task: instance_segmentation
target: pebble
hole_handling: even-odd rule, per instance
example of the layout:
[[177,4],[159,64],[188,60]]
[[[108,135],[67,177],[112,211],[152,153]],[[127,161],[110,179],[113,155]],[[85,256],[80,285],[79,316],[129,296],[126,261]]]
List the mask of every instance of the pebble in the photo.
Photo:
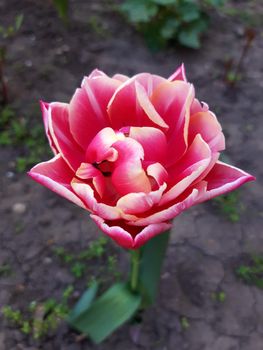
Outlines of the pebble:
[[15,203],[12,207],[12,211],[17,214],[24,214],[26,210],[26,204],[24,203]]
[[46,265],[48,265],[52,263],[52,258],[48,257],[46,257],[43,259],[43,263]]
[[10,179],[14,178],[15,174],[15,173],[11,171],[7,171],[6,174],[6,178]]

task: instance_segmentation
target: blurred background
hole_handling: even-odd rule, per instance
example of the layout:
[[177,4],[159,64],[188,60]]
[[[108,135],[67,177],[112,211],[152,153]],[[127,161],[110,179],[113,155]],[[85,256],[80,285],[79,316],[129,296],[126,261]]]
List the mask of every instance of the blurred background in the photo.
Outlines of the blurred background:
[[[234,350],[263,350],[263,296],[262,175],[263,125],[262,121],[263,63],[263,3],[259,0],[75,0],[0,0],[0,171],[1,175],[0,198],[0,350],[30,349],[59,350],[99,349]],[[113,280],[117,280],[128,274],[127,255],[104,237],[91,222],[87,213],[30,180],[25,173],[35,164],[50,158],[48,143],[44,136],[39,100],[68,102],[84,76],[97,67],[109,75],[116,73],[131,75],[144,71],[169,77],[183,61],[185,65],[188,80],[194,83],[198,99],[207,102],[216,114],[224,130],[227,147],[223,160],[240,167],[256,176],[258,180],[230,194],[193,208],[175,219],[171,242],[163,271],[158,300],[154,307],[118,331],[103,344],[95,347],[88,339],[69,328],[65,321],[70,307],[95,278],[104,290]]]

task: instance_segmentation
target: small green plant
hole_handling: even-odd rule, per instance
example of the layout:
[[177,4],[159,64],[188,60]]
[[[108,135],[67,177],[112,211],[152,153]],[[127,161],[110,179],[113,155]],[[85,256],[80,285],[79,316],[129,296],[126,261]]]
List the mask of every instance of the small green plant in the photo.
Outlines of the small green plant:
[[133,24],[136,28],[144,34],[147,42],[153,48],[163,47],[169,41],[175,40],[180,44],[184,46],[196,49],[200,48],[200,36],[208,28],[208,10],[212,8],[219,8],[224,4],[225,0],[198,0],[200,1],[192,0],[127,0],[120,6],[120,10],[127,16],[129,22]]
[[50,332],[54,332],[62,321],[67,318],[69,313],[69,309],[68,300],[72,294],[74,290],[72,286],[68,286],[63,292],[61,300],[58,303],[55,299],[51,298],[41,303],[34,301],[30,303],[26,311],[22,312],[21,310],[14,310],[11,306],[7,305],[2,308],[2,313],[6,320],[7,320],[13,324],[13,326],[18,327],[22,333],[32,336],[36,340],[41,339],[48,335]]
[[53,0],[53,4],[60,18],[65,22],[69,21],[68,20],[69,7],[68,0]]
[[224,291],[220,290],[222,291],[213,292],[211,295],[212,300],[213,300],[217,302],[224,303],[226,299],[226,295]]
[[11,266],[8,264],[2,264],[4,265],[0,265],[0,277],[5,277],[9,276],[12,272]]
[[236,273],[238,277],[248,284],[257,286],[259,288],[263,289],[263,255],[255,255],[250,257],[250,262],[249,260],[248,264],[239,266],[236,270]]
[[239,201],[239,191],[235,191],[228,194],[220,196],[215,198],[214,201],[218,206],[220,210],[231,222],[235,222],[239,221],[240,217],[240,212],[242,208]]
[[43,127],[38,125],[30,125],[28,121],[23,118],[24,117],[17,116],[16,112],[8,105],[0,109],[0,145],[5,146],[13,145],[14,146],[18,146],[20,151],[21,155],[17,157],[16,162],[16,170],[19,172],[23,172],[29,167],[39,162],[40,160],[46,152],[45,139],[43,129]]
[[17,34],[22,24],[23,20],[23,14],[18,14],[15,19],[14,24],[4,27],[0,25],[0,36],[4,42],[4,44],[0,46],[0,94],[1,98],[0,102],[3,106],[7,105],[8,101],[8,89],[4,74],[4,67],[6,63],[7,51],[7,43],[10,38]]
[[182,318],[181,316],[180,323],[182,328],[185,332],[190,326],[190,324],[187,318],[188,317],[183,316]]

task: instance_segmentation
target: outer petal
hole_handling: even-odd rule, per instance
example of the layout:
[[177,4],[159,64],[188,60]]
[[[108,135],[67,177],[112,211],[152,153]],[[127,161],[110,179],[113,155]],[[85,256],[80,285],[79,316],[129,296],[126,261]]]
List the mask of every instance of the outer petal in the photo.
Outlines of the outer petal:
[[118,88],[112,97],[108,105],[108,113],[112,124],[115,129],[120,129],[126,126],[154,126],[158,125],[165,128],[167,126],[161,117],[156,111],[150,101],[146,91],[142,85],[137,81],[135,76],[124,83]]
[[50,104],[49,103],[48,118],[48,122],[49,126],[50,134],[57,149],[61,154],[63,158],[75,172],[81,163],[85,158],[85,153],[76,142],[72,136],[70,130],[69,126],[68,113],[68,104],[55,102]]
[[212,151],[215,152],[221,151],[225,149],[225,139],[223,134],[221,126],[217,120],[216,116],[212,112],[209,111],[205,112],[200,112],[190,116],[189,131],[188,138],[189,144],[191,143],[197,134],[201,134],[202,137],[209,146]]
[[203,180],[207,182],[206,192],[201,196],[198,202],[202,202],[217,196],[228,192],[234,190],[239,187],[243,184],[247,182],[255,180],[255,177],[245,172],[240,169],[222,162],[218,161],[214,166],[207,176]]
[[158,190],[147,193],[139,192],[141,193],[130,193],[120,198],[117,203],[117,207],[121,209],[124,213],[131,214],[135,214],[143,213],[147,211],[157,203],[159,202],[163,193],[166,188],[166,184],[163,184]]
[[161,205],[173,200],[186,190],[206,169],[210,163],[211,159],[211,152],[207,144],[205,143],[200,134],[198,134],[185,154],[172,168],[168,169],[168,172],[170,179],[174,185],[164,194],[160,204]]
[[196,204],[197,198],[198,200],[199,190],[195,188],[194,188],[187,197],[176,203],[167,208],[162,209],[161,207],[159,212],[151,213],[150,214],[143,218],[137,219],[136,221],[130,222],[130,225],[139,226],[146,226],[151,224],[155,224],[159,223],[166,222],[173,219],[181,213],[193,205]]
[[157,111],[168,125],[170,129],[167,131],[168,151],[168,165],[175,163],[184,153],[187,147],[188,137],[188,129],[190,113],[190,108],[194,98],[194,89],[192,85],[182,81],[168,82],[169,81],[160,85],[154,92],[151,100]]
[[180,67],[167,79],[170,81],[174,81],[179,80],[187,82],[187,78],[186,77],[184,64],[182,63]]
[[84,204],[80,199],[72,190],[70,184],[74,174],[65,162],[61,156],[62,155],[57,155],[51,160],[46,162],[40,163],[32,168],[28,173],[34,180],[62,196],[76,204],[84,208],[86,208]]
[[91,217],[102,231],[109,236],[121,246],[127,249],[136,249],[144,244],[149,240],[158,234],[167,230],[171,227],[171,224],[165,223],[152,224],[142,229],[137,227],[127,225],[123,222],[117,222],[115,226],[113,222],[107,223],[101,218],[95,215],[91,215]]
[[110,121],[109,121],[106,108],[109,101],[116,89],[121,83],[118,81],[105,76],[98,76],[95,78],[84,78],[81,89],[77,89],[73,97],[70,102],[69,111],[69,117],[70,129],[74,138],[83,149],[86,149],[90,142],[97,133],[97,132],[105,127],[110,126]]
[[54,154],[55,155],[59,153],[59,152],[54,142],[50,133],[49,126],[48,127],[48,122],[49,116],[48,118],[49,111],[48,113],[49,105],[49,104],[42,101],[40,101],[40,104],[42,113],[43,121],[47,138],[48,138],[49,144]]

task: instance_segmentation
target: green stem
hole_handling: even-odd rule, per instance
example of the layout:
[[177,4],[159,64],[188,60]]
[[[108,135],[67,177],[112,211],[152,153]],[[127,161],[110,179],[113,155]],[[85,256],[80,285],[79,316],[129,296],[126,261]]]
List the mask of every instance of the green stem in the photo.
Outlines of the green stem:
[[140,249],[136,249],[131,251],[131,265],[130,282],[130,286],[132,291],[134,292],[138,292],[139,282],[139,273],[140,265],[141,251]]

